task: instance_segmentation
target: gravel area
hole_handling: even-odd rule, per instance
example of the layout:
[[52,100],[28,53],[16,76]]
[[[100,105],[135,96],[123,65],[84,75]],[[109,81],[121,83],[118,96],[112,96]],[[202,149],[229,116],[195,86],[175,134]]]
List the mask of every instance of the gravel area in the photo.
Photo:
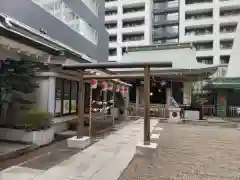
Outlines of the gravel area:
[[162,123],[157,125],[165,129],[161,133],[160,138],[155,141],[159,144],[157,157],[151,159],[147,159],[142,157],[135,157],[118,180],[240,180],[240,131],[232,128],[225,128],[210,126],[179,125],[175,124],[164,124]]

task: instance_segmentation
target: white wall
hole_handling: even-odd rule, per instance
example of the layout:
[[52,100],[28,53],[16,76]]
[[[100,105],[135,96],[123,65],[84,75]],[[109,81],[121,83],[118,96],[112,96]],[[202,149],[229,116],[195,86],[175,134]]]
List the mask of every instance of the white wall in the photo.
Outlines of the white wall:
[[170,62],[174,63],[172,64],[173,68],[183,68],[181,69],[190,68],[190,69],[197,68],[206,67],[206,65],[198,63],[197,64],[196,57],[196,52],[194,48],[182,48],[180,49],[173,49],[157,50],[143,51],[129,52],[124,56],[123,57],[123,62],[149,62],[147,61],[154,62]]

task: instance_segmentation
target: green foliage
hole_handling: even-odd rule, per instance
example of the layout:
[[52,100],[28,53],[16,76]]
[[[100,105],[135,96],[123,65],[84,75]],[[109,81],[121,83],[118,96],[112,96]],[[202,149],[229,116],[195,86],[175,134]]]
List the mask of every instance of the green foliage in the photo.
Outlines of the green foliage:
[[44,130],[50,128],[51,126],[52,115],[50,113],[42,112],[34,109],[30,109],[32,110],[29,110],[24,113],[23,114],[22,118],[22,122],[24,126],[25,129],[29,131],[35,131]]
[[0,103],[18,102],[21,104],[29,104],[33,103],[23,98],[23,95],[26,94],[32,93],[36,90],[35,89],[39,87],[37,83],[36,82],[36,74],[39,69],[39,63],[32,61],[22,59],[18,61],[9,59],[7,59],[4,64],[1,70],[0,77],[0,87],[5,97],[3,97],[4,101]]

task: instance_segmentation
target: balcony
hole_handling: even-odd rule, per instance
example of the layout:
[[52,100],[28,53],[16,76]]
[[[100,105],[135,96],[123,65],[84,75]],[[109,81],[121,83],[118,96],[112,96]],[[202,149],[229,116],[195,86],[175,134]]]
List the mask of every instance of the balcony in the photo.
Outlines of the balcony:
[[195,11],[186,12],[185,15],[185,20],[195,20],[208,19],[213,18],[213,10],[211,9],[206,9],[199,12],[198,10],[197,12]]
[[211,8],[212,10],[214,7],[214,3],[211,1],[204,1],[206,2],[195,3],[189,4],[187,4],[182,8],[186,11],[184,12],[189,11],[200,11],[202,10]]
[[143,44],[144,40],[144,34],[142,31],[141,33],[127,34],[123,34],[122,37],[122,45],[126,47],[138,45],[138,44],[141,45]]
[[231,50],[233,45],[233,40],[220,40],[220,49],[223,50]]
[[194,40],[195,41],[203,41],[208,39],[209,40],[213,39],[214,38],[213,35],[213,28],[211,27],[207,27],[209,28],[193,28],[185,29],[185,36],[184,40],[186,41],[190,41],[190,42]]
[[112,16],[117,15],[118,11],[117,13],[117,9],[106,9],[105,12],[105,16]]
[[109,51],[109,56],[117,56],[117,49],[115,48],[110,48]]
[[185,1],[186,5],[199,4],[207,3],[211,3],[214,1],[212,0],[187,0]]
[[219,14],[221,18],[227,17],[238,16],[240,15],[240,8],[236,8],[232,7],[231,8],[229,7],[225,7],[220,9],[220,13]]
[[118,5],[118,0],[105,0],[105,8],[113,7],[117,7]]
[[232,24],[226,25],[228,24],[225,25],[221,24],[220,27],[220,33],[224,34],[229,33],[235,33],[237,26],[237,24],[234,24],[230,25]]
[[154,27],[166,26],[177,25],[179,24],[179,20],[166,20],[162,19],[164,20],[153,20],[153,23]]
[[53,2],[33,0],[34,4],[35,3],[44,9],[58,19],[67,25],[86,39],[96,45],[98,44],[98,34],[96,30],[92,28],[93,27],[89,24],[83,19],[70,9],[63,1],[59,0],[51,1]]
[[206,51],[213,50],[213,42],[203,42],[199,43],[194,43],[194,45],[196,49],[196,51]]
[[228,64],[230,59],[230,55],[223,55],[221,56],[220,57],[220,63],[223,64]]
[[197,62],[205,64],[213,64],[213,56],[199,56],[201,57],[197,57]]
[[125,6],[125,8],[123,5],[123,14],[133,13],[142,12],[146,11],[145,10],[145,4],[141,4],[143,5],[134,5],[130,7],[129,6]]
[[212,25],[208,27],[189,27],[185,28],[185,36],[196,36],[209,35],[213,34],[213,25]]
[[117,22],[106,22],[105,24],[105,28],[108,30],[112,29],[116,29],[117,27]]
[[154,12],[155,15],[160,14],[172,13],[180,11],[179,10],[179,6],[175,6],[177,7],[169,7],[159,8],[155,8],[153,12]]
[[154,30],[152,34],[153,34],[153,38],[154,40],[161,39],[173,39],[178,38],[179,34],[178,32],[170,32],[162,31]]
[[121,28],[121,32],[124,33],[137,33],[144,32],[146,28],[145,29],[145,25],[140,25],[138,26],[133,26],[129,27],[131,26],[127,27]]
[[109,43],[112,43],[117,42],[117,35],[109,35]]
[[237,5],[240,5],[240,1],[238,0],[220,0],[220,1],[219,3],[220,7],[225,7],[230,6],[228,7],[232,6],[233,7]]

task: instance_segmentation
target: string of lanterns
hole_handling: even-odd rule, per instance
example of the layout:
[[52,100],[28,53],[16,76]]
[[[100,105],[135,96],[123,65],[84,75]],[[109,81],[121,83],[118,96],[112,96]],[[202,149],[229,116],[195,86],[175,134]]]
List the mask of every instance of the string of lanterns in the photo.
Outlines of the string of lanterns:
[[[98,105],[103,106],[100,108],[91,108],[91,112],[102,112],[107,113],[111,107],[112,108],[114,105],[114,100],[110,100],[107,102],[102,101],[98,101],[92,100],[93,101],[89,103],[93,104],[96,103]],[[101,81],[100,83],[101,91],[105,92],[108,91],[113,91],[113,83],[111,82]],[[121,92],[122,94],[127,93],[128,93],[128,86],[125,86],[117,84],[116,87],[115,92]],[[91,89],[96,89],[98,86],[98,81],[96,79],[92,79],[91,82]]]

